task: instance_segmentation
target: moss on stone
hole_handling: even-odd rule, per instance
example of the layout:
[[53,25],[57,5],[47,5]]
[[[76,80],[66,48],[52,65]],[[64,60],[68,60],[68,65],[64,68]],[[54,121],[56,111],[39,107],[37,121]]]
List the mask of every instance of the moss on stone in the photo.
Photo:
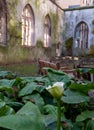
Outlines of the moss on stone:
[[35,5],[38,10],[40,7],[40,0],[35,0]]
[[58,34],[58,27],[59,17],[58,12],[54,13],[50,11],[51,20],[52,24],[51,22],[52,28],[52,33],[53,31],[52,36],[52,43],[56,43],[57,42]]
[[19,2],[19,0],[10,0],[10,2],[9,0],[7,4],[8,8],[8,13],[9,11],[8,16],[7,22],[8,24],[8,38],[9,36],[8,44],[10,45],[11,44],[15,44],[15,42],[18,43],[20,43],[21,39],[21,22],[17,21],[17,15],[16,17],[17,13],[17,6]]

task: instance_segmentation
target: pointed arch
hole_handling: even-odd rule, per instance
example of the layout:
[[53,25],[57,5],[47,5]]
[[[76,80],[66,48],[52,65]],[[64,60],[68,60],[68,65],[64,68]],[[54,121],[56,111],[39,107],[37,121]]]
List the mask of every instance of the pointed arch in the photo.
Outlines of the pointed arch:
[[51,47],[51,20],[49,15],[48,13],[45,17],[44,24],[44,47]]
[[6,0],[0,0],[0,44],[5,45],[6,45],[7,41],[7,7]]
[[35,44],[35,19],[33,10],[31,6],[29,5],[31,4],[27,4],[24,8],[22,14],[22,45],[30,46],[34,46]]
[[88,48],[88,35],[89,31],[87,23],[83,22],[85,21],[80,21],[82,22],[78,23],[75,29],[75,33],[74,37],[75,39],[75,43],[74,47],[83,48]]

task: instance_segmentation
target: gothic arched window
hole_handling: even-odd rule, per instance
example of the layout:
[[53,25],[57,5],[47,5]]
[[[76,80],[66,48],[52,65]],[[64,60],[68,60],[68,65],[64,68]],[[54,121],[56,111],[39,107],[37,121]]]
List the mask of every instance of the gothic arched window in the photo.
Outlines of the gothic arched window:
[[83,48],[88,48],[88,27],[86,23],[85,22],[81,22],[76,26],[75,33],[75,43],[74,47]]
[[48,15],[45,16],[44,29],[44,47],[50,47],[51,45],[51,23],[50,16]]
[[30,46],[34,46],[35,44],[35,20],[33,11],[30,5],[28,4],[24,7],[22,15],[22,45]]
[[7,33],[6,29],[7,31],[7,16],[6,11],[7,13],[6,1],[4,0],[0,0],[0,44],[5,45],[6,45]]

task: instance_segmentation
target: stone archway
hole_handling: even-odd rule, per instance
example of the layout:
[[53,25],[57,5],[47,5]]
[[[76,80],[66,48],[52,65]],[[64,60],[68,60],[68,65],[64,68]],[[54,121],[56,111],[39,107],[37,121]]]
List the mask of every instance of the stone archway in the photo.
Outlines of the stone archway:
[[83,22],[78,23],[75,29],[74,42],[74,48],[78,47],[76,48],[83,48],[81,49],[88,48],[88,33],[89,31],[88,26],[85,22],[81,21]]
[[34,13],[32,8],[28,3],[24,8],[22,14],[22,45],[30,46],[34,46],[35,44],[35,20]]

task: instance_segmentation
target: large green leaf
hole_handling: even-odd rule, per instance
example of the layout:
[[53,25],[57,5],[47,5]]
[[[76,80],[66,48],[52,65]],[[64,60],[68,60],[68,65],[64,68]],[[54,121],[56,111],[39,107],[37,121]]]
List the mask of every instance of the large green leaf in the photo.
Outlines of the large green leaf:
[[71,104],[75,104],[84,102],[89,101],[89,98],[84,96],[78,96],[80,97],[75,96],[71,96],[69,97],[70,96],[66,97],[63,96],[62,99],[64,103]]
[[21,90],[19,93],[19,96],[25,96],[32,93],[35,89],[36,90],[37,85],[35,84],[37,83],[32,82],[30,83],[29,83],[22,89]]
[[48,104],[49,105],[45,105],[44,108],[44,113],[52,115],[56,117],[57,115],[57,107],[56,107],[52,105]]
[[16,102],[11,100],[7,100],[9,101],[6,101],[6,104],[16,110],[20,109],[23,105],[21,102],[17,102],[16,100]]
[[1,109],[4,105],[5,107],[5,102],[0,99],[0,107]]
[[0,86],[5,86],[12,87],[13,83],[14,85],[15,80],[2,79],[0,81]]
[[94,83],[81,84],[76,83],[72,83],[70,86],[70,89],[79,91],[84,93],[87,94],[90,89],[94,89]]
[[71,80],[69,76],[65,73],[60,70],[56,70],[49,68],[44,68],[48,71],[47,75],[50,81],[50,85],[54,83],[55,82],[64,82],[65,84],[66,85],[64,86],[65,88],[67,83],[67,88],[71,82]]
[[50,115],[45,115],[46,128],[48,130],[56,130],[57,128],[57,119],[54,115],[53,117],[53,114],[48,114]]
[[31,82],[35,80],[35,77],[21,77],[21,78],[25,84],[27,81],[27,83]]
[[3,78],[12,79],[16,77],[16,75],[10,71],[0,71],[0,78],[2,79]]
[[85,121],[83,120],[94,118],[94,111],[87,111],[89,110],[82,112],[81,115],[78,115],[76,121]]
[[78,68],[77,71],[81,73],[89,73],[87,72],[94,74],[94,68]]
[[62,97],[63,102],[66,103],[71,104],[75,104],[85,102],[89,102],[90,101],[90,97],[83,94],[82,93],[69,90],[67,90],[63,93],[66,95]]
[[5,102],[0,99],[0,116],[9,115],[9,114],[13,114],[14,112],[13,108],[10,107],[5,104]]
[[41,94],[36,93],[34,94],[23,97],[23,101],[25,102],[29,101],[33,102],[41,109],[42,108],[44,104],[44,100],[43,99],[40,95]]
[[2,117],[0,117],[0,127],[7,128],[13,130],[45,130],[45,126],[44,119],[41,114],[38,108],[37,107],[37,106],[32,103],[28,102],[24,107],[17,112],[17,114],[13,115],[6,116]]
[[93,74],[94,74],[94,68],[92,68],[89,72]]
[[77,71],[81,73],[86,73],[90,71],[92,69],[88,68],[78,68]]
[[13,91],[12,87],[15,81],[15,80],[2,79],[0,81],[0,89],[1,91],[5,91],[9,93],[13,93]]
[[35,80],[35,82],[39,83],[37,84],[44,86],[42,87],[47,87],[50,83],[50,81],[48,77],[46,76],[39,76],[41,77],[36,77]]
[[86,124],[85,130],[94,130],[94,120],[88,120],[88,122]]
[[73,128],[68,130],[87,130],[82,128],[84,128],[84,124],[81,122],[74,122],[72,127]]
[[0,86],[0,91],[5,91],[11,94],[13,93],[13,89],[6,86]]
[[14,114],[16,112],[13,110],[14,109],[6,105],[1,108],[0,109],[0,116],[11,115],[9,114]]

